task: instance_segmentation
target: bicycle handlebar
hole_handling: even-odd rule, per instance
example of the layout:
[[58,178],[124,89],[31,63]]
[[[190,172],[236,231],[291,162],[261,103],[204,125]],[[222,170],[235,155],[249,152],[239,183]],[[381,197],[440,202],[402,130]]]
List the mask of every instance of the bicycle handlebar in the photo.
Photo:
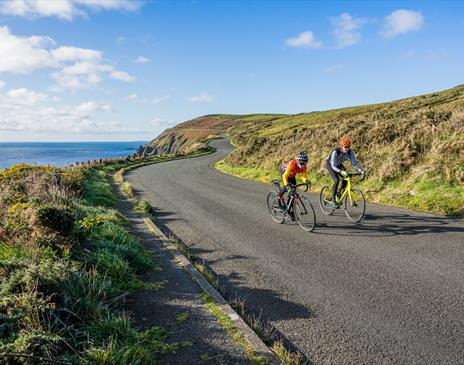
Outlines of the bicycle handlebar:
[[353,173],[347,173],[347,177],[360,176],[360,175],[363,176],[361,180],[361,181],[364,180],[367,175],[367,174],[365,171],[364,173],[360,172],[357,172]]
[[296,188],[303,186],[305,186],[305,189],[301,189],[305,192],[307,192],[309,187],[311,183],[309,180],[307,182],[298,184],[296,185],[291,185],[295,188],[293,189],[296,190]]

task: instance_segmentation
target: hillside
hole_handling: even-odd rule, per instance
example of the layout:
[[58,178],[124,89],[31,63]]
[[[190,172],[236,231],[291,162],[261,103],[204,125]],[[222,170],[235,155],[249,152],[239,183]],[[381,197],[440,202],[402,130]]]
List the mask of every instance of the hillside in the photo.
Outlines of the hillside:
[[310,157],[311,178],[315,189],[328,179],[324,172],[323,166],[325,159],[342,134],[348,134],[353,138],[358,160],[369,172],[369,179],[361,185],[370,200],[448,215],[464,216],[464,84],[448,90],[391,102],[292,115],[257,114],[253,115],[210,115],[194,119],[167,130],[145,147],[145,154],[178,154],[206,148],[205,139],[220,135],[229,135],[232,143],[238,148],[219,166],[222,170],[236,175],[265,180],[277,175],[277,170],[285,160],[290,159],[297,151],[306,150]]

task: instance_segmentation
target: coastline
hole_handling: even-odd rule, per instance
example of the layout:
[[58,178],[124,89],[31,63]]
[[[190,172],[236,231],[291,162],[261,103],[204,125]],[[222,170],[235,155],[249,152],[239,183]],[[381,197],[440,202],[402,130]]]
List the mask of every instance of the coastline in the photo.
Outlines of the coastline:
[[8,168],[17,164],[26,164],[36,166],[44,165],[51,166],[62,167],[89,161],[123,158],[134,154],[140,146],[146,143],[145,141],[124,141],[120,142],[0,142],[0,170]]

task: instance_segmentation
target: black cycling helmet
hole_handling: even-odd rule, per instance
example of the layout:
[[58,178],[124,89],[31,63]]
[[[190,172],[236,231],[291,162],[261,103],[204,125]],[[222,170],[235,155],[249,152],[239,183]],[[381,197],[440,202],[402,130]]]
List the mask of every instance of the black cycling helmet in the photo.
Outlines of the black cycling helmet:
[[308,162],[308,156],[306,152],[304,151],[300,152],[295,156],[295,158],[299,163],[307,164]]

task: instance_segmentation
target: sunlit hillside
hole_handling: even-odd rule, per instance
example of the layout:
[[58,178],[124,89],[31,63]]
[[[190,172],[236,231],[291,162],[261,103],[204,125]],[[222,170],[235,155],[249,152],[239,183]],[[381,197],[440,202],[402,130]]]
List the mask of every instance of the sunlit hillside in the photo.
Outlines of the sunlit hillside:
[[233,174],[265,181],[276,175],[283,161],[290,159],[297,151],[306,150],[310,157],[310,170],[315,189],[327,179],[323,167],[326,157],[336,145],[340,136],[346,134],[353,138],[355,150],[359,163],[369,171],[369,179],[362,185],[370,200],[449,215],[464,215],[464,85],[447,90],[386,103],[291,115],[260,114],[252,115],[209,115],[186,122],[166,131],[146,146],[145,153],[170,154],[184,153],[207,148],[205,140],[215,136],[227,134],[237,148],[218,168]]

